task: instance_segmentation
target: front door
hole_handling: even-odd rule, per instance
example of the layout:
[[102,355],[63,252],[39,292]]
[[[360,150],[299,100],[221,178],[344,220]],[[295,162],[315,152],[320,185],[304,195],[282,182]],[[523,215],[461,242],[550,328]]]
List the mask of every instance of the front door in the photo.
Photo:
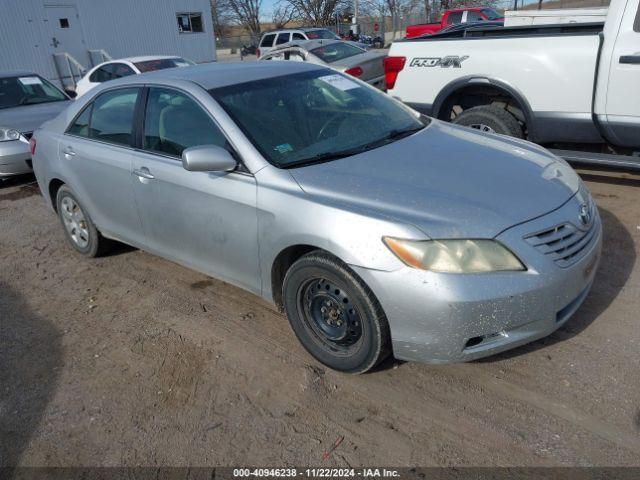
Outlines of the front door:
[[145,233],[147,247],[156,253],[198,270],[255,291],[259,290],[257,235],[256,184],[253,175],[233,172],[189,172],[182,167],[181,154],[185,148],[201,145],[215,145],[225,148],[229,147],[226,138],[209,115],[197,101],[184,92],[169,88],[149,87],[145,116],[142,149],[133,154],[134,193]]
[[46,6],[46,16],[49,27],[50,37],[49,42],[53,49],[54,53],[68,53],[83,65],[87,66],[88,53],[76,7],[72,5],[66,6]]
[[[607,87],[606,114],[608,127],[613,136],[612,140],[618,145],[632,147],[640,147],[640,95],[638,95],[638,86],[640,86],[640,8],[638,0],[627,0],[626,7],[620,26],[620,30],[616,39],[611,59],[609,79]],[[606,75],[606,71],[599,74]]]

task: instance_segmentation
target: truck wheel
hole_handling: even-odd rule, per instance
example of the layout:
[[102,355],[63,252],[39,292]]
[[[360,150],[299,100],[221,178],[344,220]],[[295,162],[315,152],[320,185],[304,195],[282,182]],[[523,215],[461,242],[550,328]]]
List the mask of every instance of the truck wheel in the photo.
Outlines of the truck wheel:
[[65,185],[59,188],[56,198],[57,211],[62,224],[65,230],[66,237],[74,249],[85,256],[94,257],[104,253],[109,247],[109,241],[102,236],[89,216],[76,198],[72,190]]
[[307,351],[319,361],[332,369],[349,373],[364,373],[372,368],[390,354],[390,334],[386,317],[373,293],[344,263],[327,253],[318,250],[305,255],[292,265],[285,276],[283,288],[283,302],[288,319],[294,332]]
[[487,105],[474,107],[464,111],[454,119],[453,123],[486,132],[506,135],[518,138],[524,138],[522,127],[514,116],[504,109],[497,106]]

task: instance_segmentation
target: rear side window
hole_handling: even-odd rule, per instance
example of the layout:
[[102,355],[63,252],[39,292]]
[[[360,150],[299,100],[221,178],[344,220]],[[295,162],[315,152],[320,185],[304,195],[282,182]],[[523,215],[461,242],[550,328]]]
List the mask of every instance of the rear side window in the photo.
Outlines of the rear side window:
[[260,44],[260,47],[271,47],[275,38],[276,34],[269,34],[264,36]]
[[304,35],[300,34],[302,33],[295,32],[292,35],[292,40],[306,40],[304,36]]
[[104,65],[96,70],[91,74],[89,78],[90,82],[95,83],[101,83],[110,80],[111,76],[110,65]]
[[276,42],[276,46],[277,45],[283,44],[289,42],[290,37],[290,33],[286,32],[288,33],[280,33],[277,38]]
[[83,137],[89,137],[89,126],[92,108],[94,104],[89,104],[83,111],[75,120],[74,123],[68,128],[67,132],[71,134]]
[[203,145],[214,145],[226,148],[227,143],[225,137],[202,107],[187,95],[172,89],[158,88],[150,88],[147,103],[144,126],[144,132],[143,149],[179,157],[186,148]]
[[127,65],[122,63],[114,63],[112,64],[108,64],[101,67],[92,73],[89,80],[94,83],[99,83],[135,74],[134,70]]
[[461,23],[462,19],[462,12],[454,12],[449,15],[447,19],[447,24],[456,24]]
[[138,88],[129,88],[110,91],[103,93],[94,100],[89,125],[89,137],[100,141],[128,146],[133,146],[133,122],[136,102],[139,92]]

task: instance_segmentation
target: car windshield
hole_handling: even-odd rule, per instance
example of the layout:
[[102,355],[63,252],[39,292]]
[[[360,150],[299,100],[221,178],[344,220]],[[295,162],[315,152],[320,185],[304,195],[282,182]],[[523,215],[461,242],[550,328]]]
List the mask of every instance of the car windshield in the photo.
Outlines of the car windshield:
[[398,140],[425,127],[430,119],[422,117],[385,94],[358,82],[345,75],[326,69],[319,69],[311,71],[263,79],[215,89],[209,91],[244,132],[249,139],[269,162],[280,168],[290,168],[328,161],[364,152]]
[[195,65],[195,62],[185,59],[178,57],[175,58],[159,59],[137,62],[133,63],[138,69],[142,73],[151,71],[160,70],[178,67],[184,67],[192,65]]
[[311,40],[320,39],[335,39],[337,38],[336,34],[329,30],[325,29],[320,29],[318,30],[311,30],[305,32],[306,36]]
[[482,10],[482,13],[486,16],[488,20],[495,20],[504,17],[496,11],[492,9],[487,8]]
[[326,63],[331,63],[360,54],[365,53],[365,51],[353,45],[347,43],[337,42],[338,43],[333,43],[310,50],[310,52]]
[[0,78],[0,109],[5,108],[10,108],[19,106],[62,101],[68,100],[67,96],[56,87],[46,80],[36,75],[25,75],[16,77]]

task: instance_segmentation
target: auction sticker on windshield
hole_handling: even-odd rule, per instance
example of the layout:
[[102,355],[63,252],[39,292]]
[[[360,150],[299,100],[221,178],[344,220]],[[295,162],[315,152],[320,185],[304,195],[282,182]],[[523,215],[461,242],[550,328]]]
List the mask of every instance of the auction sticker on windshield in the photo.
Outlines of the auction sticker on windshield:
[[323,81],[340,90],[345,91],[356,88],[361,87],[357,83],[352,81],[349,79],[337,74],[332,74],[334,75],[330,75],[319,77],[319,80]]
[[42,81],[37,77],[19,77],[19,81],[24,85],[37,85],[42,84]]

